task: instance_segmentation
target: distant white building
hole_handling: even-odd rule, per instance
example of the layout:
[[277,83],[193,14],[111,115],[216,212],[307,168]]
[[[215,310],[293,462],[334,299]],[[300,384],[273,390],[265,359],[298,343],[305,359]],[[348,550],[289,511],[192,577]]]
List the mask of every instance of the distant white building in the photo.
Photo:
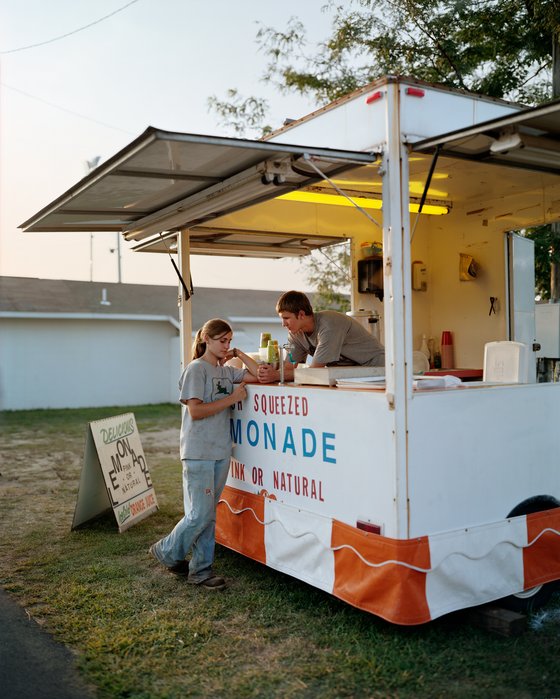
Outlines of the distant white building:
[[[180,355],[177,287],[11,277],[0,277],[0,409],[8,410],[136,405],[177,401]],[[269,332],[283,344],[287,336],[275,313],[275,303],[281,292],[196,288],[193,297],[193,328],[200,328],[208,318],[221,317],[230,322],[234,331],[234,344],[246,351],[256,351],[261,332]]]

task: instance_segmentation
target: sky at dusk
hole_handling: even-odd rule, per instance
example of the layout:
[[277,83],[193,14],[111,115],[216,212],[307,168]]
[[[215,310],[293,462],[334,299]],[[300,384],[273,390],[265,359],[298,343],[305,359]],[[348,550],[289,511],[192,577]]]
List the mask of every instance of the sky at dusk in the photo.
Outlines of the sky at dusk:
[[[271,107],[268,123],[276,129],[287,118],[301,117],[318,106],[303,97],[282,94],[277,86],[261,81],[267,59],[258,49],[256,35],[260,25],[285,30],[291,16],[297,16],[307,28],[311,47],[328,37],[332,16],[324,10],[325,0],[284,0],[280,3],[250,0],[98,0],[0,0],[0,273],[4,275],[117,282],[117,233],[24,233],[17,227],[80,180],[87,173],[87,161],[98,156],[104,162],[150,126],[172,131],[232,136],[208,108],[207,100],[212,95],[224,100],[228,89],[235,87],[244,98],[251,95],[267,98]],[[197,286],[264,289],[307,288],[304,270],[297,260],[248,260],[196,256],[192,258],[193,283]],[[122,282],[129,283],[176,284],[175,271],[166,255],[133,253],[122,240]]]

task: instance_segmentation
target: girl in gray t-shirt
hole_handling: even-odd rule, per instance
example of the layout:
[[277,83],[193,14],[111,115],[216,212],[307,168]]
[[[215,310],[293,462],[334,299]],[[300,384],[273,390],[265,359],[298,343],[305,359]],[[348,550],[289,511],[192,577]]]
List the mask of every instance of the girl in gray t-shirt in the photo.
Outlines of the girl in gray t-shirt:
[[[180,401],[184,405],[180,438],[180,454],[183,466],[183,490],[185,515],[168,535],[150,547],[150,554],[175,574],[186,576],[188,582],[212,589],[223,589],[225,580],[211,572],[214,558],[216,507],[227,479],[232,448],[229,423],[229,408],[246,397],[245,383],[257,381],[257,363],[240,350],[230,348],[233,333],[229,324],[220,319],[211,319],[198,331],[193,346],[193,360],[187,366],[180,379]],[[239,369],[223,364],[233,357],[239,357],[248,369]],[[185,560],[190,550],[192,554],[190,562]]]

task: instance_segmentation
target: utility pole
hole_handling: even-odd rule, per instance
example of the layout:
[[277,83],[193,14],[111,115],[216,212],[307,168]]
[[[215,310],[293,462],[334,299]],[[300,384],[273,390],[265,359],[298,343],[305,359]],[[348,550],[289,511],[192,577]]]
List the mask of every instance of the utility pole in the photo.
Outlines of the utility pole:
[[[95,156],[90,160],[85,161],[86,172],[88,173],[96,167],[100,160],[100,156]],[[93,233],[90,233],[90,282],[94,281],[93,280]]]
[[[112,253],[116,251],[117,255],[117,273],[118,283],[122,283],[121,254],[121,234],[117,232],[117,243],[115,248],[110,248],[110,252]],[[85,164],[87,173],[91,172],[92,170],[96,168],[100,160],[100,156],[96,156],[90,160],[86,160]],[[93,233],[90,233],[90,282],[93,282]]]
[[111,253],[117,252],[117,269],[118,283],[122,283],[121,270],[121,234],[117,231],[117,242],[116,247],[109,248]]

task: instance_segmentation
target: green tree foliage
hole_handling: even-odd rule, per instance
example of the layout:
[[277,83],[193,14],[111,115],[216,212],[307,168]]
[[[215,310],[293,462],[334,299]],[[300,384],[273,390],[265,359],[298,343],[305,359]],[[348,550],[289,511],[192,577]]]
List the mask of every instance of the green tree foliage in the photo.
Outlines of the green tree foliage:
[[555,226],[543,225],[529,230],[525,235],[534,241],[535,245],[535,280],[536,284],[535,293],[543,300],[550,300],[553,286],[551,283],[551,271],[554,270],[554,266],[560,264],[560,238]]
[[314,289],[313,304],[315,310],[331,309],[343,312],[350,310],[350,300],[348,294],[350,287],[350,253],[349,244],[345,242],[344,244],[329,246],[328,248],[316,251],[308,258],[301,260],[306,267],[307,279]]
[[306,54],[305,27],[293,17],[285,31],[262,27],[256,39],[269,60],[265,73],[266,80],[275,80],[280,89],[310,95],[320,102],[329,102],[386,74],[410,75],[420,79],[484,94],[534,104],[550,95],[550,73],[552,62],[552,36],[560,32],[560,3],[556,0],[374,0],[352,0],[343,4],[331,0],[325,8],[333,13],[332,35],[310,54]]
[[256,97],[243,98],[236,89],[228,89],[225,100],[220,100],[215,96],[211,96],[208,100],[208,107],[218,114],[221,124],[232,129],[237,136],[245,136],[254,135],[258,137],[264,136],[271,132],[272,128],[264,123],[268,106],[266,100]]

